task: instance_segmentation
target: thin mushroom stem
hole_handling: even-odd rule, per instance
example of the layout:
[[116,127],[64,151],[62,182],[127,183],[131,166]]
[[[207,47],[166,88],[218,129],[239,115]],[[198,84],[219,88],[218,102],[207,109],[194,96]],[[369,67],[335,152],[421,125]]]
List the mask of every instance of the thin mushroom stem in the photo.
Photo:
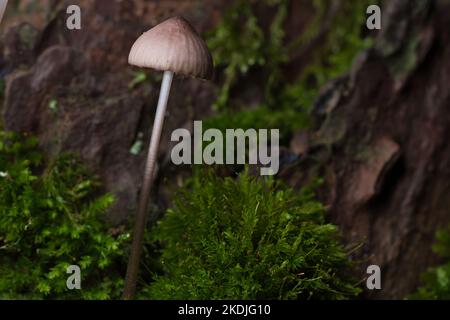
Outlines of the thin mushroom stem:
[[154,171],[164,119],[174,73],[170,71],[165,71],[162,82],[156,114],[154,121],[153,128],[143,181],[143,185],[141,191],[138,213],[136,219],[133,234],[133,240],[127,270],[123,295],[123,299],[131,299],[135,296],[136,285],[141,254],[143,237],[146,224],[148,209],[149,198],[154,175]]
[[7,4],[8,4],[8,0],[0,0],[0,23],[2,22],[3,16],[6,10]]

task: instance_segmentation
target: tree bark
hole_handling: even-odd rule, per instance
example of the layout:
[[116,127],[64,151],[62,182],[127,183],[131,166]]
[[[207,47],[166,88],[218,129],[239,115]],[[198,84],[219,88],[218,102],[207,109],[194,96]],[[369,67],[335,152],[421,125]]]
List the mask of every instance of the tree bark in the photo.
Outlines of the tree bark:
[[436,230],[450,222],[450,95],[450,5],[449,1],[391,0],[383,8],[383,25],[373,48],[361,54],[348,74],[331,82],[324,90],[313,110],[317,128],[310,139],[308,152],[300,163],[286,170],[282,175],[293,185],[299,187],[317,172],[325,178],[320,194],[329,207],[329,218],[338,224],[347,243],[351,244],[364,243],[363,247],[355,253],[355,259],[360,259],[358,276],[365,278],[367,265],[376,264],[382,268],[382,290],[366,291],[368,296],[375,298],[403,298],[418,286],[420,279],[420,274],[438,260],[431,250]]

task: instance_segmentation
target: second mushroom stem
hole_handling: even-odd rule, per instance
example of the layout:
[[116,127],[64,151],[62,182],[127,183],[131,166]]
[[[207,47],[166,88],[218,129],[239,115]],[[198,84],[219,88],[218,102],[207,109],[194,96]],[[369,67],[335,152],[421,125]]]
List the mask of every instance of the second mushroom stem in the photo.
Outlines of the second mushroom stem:
[[165,71],[163,77],[161,89],[151,137],[150,145],[147,158],[140,198],[138,212],[136,218],[133,234],[133,240],[127,270],[123,295],[123,299],[132,299],[135,293],[143,239],[147,218],[149,199],[152,184],[153,180],[158,150],[170,91],[174,73],[169,71]]

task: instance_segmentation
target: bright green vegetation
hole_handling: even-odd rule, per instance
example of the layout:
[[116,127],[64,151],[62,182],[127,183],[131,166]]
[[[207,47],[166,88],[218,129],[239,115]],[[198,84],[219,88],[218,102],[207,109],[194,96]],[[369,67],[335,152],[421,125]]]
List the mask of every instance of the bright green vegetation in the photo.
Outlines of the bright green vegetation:
[[422,276],[423,284],[417,292],[409,297],[411,299],[431,299],[450,300],[450,226],[447,229],[439,231],[437,234],[437,241],[432,250],[447,261],[445,263],[437,267],[432,268]]
[[[162,267],[163,272],[156,275],[150,285],[142,291],[141,298],[208,298],[343,299],[355,296],[359,291],[354,285],[354,281],[346,275],[351,265],[338,241],[336,227],[324,222],[324,207],[314,200],[313,194],[308,188],[298,195],[271,180],[258,180],[243,173],[237,180],[215,177],[212,172],[199,171],[178,196],[174,206],[150,233],[151,241],[147,239],[147,247],[155,248],[157,243],[164,245],[158,267],[154,257],[146,253],[142,266],[150,266],[151,273]],[[65,155],[48,164],[37,149],[36,140],[10,133],[0,132],[0,295],[0,299],[108,299],[121,297],[128,233],[109,230],[101,217],[114,200],[111,195],[99,195],[97,181],[73,156]],[[67,268],[71,264],[80,265],[82,274],[82,290],[71,291],[66,288]]]
[[[101,217],[114,200],[110,194],[99,196],[97,182],[72,156],[62,156],[52,163],[44,163],[43,158],[36,148],[36,140],[0,131],[0,299],[99,299],[118,298],[122,287],[122,260],[127,234],[111,235]],[[71,291],[66,288],[67,268],[71,264],[80,265],[82,275],[82,290]],[[47,168],[42,173],[41,168]]]
[[142,297],[153,299],[345,299],[353,297],[359,292],[354,280],[346,275],[351,264],[338,240],[336,226],[325,223],[323,206],[315,200],[311,189],[304,189],[299,195],[273,181],[250,177],[245,171],[237,179],[217,177],[210,172],[196,175],[176,197],[174,206],[150,233],[152,238],[163,244],[161,260],[165,273],[155,276],[152,284],[143,291]]

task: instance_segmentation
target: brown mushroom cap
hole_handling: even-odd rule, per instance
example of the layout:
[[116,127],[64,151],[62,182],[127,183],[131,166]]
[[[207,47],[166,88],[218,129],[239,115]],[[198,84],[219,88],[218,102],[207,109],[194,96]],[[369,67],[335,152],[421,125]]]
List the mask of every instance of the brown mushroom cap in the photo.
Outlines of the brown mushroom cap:
[[162,71],[171,71],[178,74],[206,79],[211,79],[213,72],[213,61],[210,53],[205,43],[191,25],[183,17],[175,17],[167,20],[156,26],[143,34],[137,39],[132,48],[129,55],[129,64],[141,67],[151,68]]

